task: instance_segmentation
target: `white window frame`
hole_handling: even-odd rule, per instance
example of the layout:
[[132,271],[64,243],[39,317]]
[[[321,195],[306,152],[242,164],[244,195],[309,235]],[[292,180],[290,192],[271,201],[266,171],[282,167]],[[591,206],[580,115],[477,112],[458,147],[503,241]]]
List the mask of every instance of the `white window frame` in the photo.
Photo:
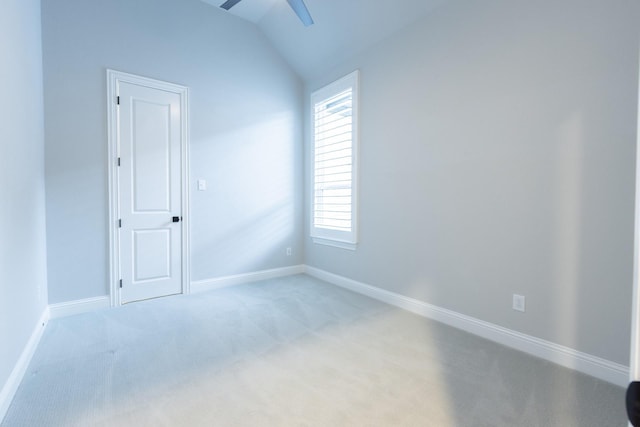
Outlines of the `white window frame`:
[[[310,109],[311,125],[310,190],[310,235],[315,244],[322,244],[352,250],[356,249],[358,241],[358,167],[359,135],[359,69],[344,77],[312,93],[310,98],[311,102]],[[315,108],[316,104],[323,102],[349,89],[350,87],[352,91],[352,142],[351,209],[351,231],[334,230],[315,226],[315,152],[316,148],[315,133]]]

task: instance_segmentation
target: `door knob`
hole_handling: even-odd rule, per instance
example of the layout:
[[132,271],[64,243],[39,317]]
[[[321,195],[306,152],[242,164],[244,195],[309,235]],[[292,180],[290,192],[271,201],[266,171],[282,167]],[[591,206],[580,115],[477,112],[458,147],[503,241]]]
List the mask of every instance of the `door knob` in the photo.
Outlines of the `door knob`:
[[172,221],[174,223],[180,222],[181,221],[181,217],[175,216],[173,216]]

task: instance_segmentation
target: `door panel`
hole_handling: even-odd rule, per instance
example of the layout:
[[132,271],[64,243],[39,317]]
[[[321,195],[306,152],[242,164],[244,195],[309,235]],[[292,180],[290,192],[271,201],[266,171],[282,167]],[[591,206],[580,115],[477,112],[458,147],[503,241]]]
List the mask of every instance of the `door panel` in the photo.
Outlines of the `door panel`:
[[170,105],[155,104],[144,100],[133,98],[132,103],[132,121],[133,125],[132,146],[132,160],[134,187],[134,208],[136,212],[170,212],[170,170],[171,156],[170,145],[171,141],[170,128]]
[[182,222],[172,223],[172,216],[181,216],[181,115],[179,94],[129,83],[121,83],[119,87],[120,105],[118,111],[120,153],[119,182],[120,215],[122,222],[120,233],[120,255],[122,282],[121,297],[122,303],[182,293],[182,255],[181,251],[182,233]]
[[134,244],[133,253],[134,261],[133,259],[134,269],[132,281],[134,285],[144,281],[171,278],[171,231],[167,229],[158,229],[156,230],[139,230],[133,231],[133,240]]

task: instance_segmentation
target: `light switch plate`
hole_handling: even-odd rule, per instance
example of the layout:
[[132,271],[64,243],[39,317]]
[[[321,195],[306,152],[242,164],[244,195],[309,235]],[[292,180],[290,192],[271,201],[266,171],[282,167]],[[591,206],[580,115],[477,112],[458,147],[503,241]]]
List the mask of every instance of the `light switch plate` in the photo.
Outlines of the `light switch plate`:
[[198,179],[197,183],[198,191],[205,191],[207,188],[207,184],[206,180],[202,179]]

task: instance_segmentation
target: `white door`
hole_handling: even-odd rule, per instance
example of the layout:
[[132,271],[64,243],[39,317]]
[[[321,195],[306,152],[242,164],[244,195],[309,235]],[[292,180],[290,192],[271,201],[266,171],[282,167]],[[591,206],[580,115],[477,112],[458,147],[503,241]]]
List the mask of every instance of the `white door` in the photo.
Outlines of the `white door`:
[[181,148],[183,115],[180,94],[146,86],[121,81],[118,85],[118,101],[117,114],[119,153],[118,182],[120,271],[121,277],[120,299],[122,303],[182,293],[182,236],[184,232],[182,218]]

